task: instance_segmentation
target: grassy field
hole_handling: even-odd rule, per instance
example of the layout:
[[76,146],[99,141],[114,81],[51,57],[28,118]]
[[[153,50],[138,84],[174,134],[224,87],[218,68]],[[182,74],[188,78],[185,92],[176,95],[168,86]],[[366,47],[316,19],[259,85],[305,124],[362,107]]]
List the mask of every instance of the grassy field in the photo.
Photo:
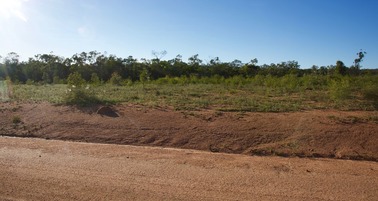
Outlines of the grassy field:
[[[108,103],[112,104],[125,102],[135,104],[139,104],[154,107],[163,106],[170,106],[178,110],[188,110],[211,109],[222,111],[240,111],[275,112],[296,111],[318,109],[361,110],[377,110],[378,76],[342,77],[314,76],[297,77],[289,75],[280,78],[267,76],[257,76],[253,78],[247,78],[235,77],[227,79],[221,78],[165,78],[145,83],[137,82],[133,83],[129,82],[121,86],[103,84],[98,86],[86,85],[81,88],[79,96],[90,93],[90,97],[95,98],[103,103]],[[13,100],[38,102],[43,101],[59,104],[67,103],[67,96],[73,93],[72,90],[79,90],[65,85],[13,85]]]

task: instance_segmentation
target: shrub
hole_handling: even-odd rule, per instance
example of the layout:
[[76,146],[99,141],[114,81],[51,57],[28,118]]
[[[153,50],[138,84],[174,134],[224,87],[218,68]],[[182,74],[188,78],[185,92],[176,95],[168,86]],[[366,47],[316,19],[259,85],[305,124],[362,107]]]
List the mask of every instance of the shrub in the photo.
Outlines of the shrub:
[[110,84],[120,86],[122,84],[122,80],[123,81],[121,76],[116,72],[114,72],[113,74],[112,72],[111,79],[110,77],[109,82]]
[[22,122],[20,117],[18,116],[14,116],[12,119],[12,123],[14,124],[18,124]]
[[371,102],[372,102],[373,106],[377,109],[378,109],[378,84],[376,83],[369,83],[363,88],[362,93],[365,99]]
[[67,84],[70,86],[78,87],[79,88],[83,86],[86,82],[85,81],[82,77],[80,73],[76,72],[73,73],[72,73],[68,76],[67,80]]
[[63,80],[60,79],[59,76],[54,76],[53,79],[53,84],[63,84]]
[[101,83],[101,81],[99,77],[96,73],[92,73],[91,76],[91,84],[95,86],[99,86]]
[[64,102],[67,104],[72,105],[87,106],[101,103],[101,101],[95,96],[93,91],[89,86],[89,85],[84,86],[85,82],[85,81],[78,72],[74,72],[76,73],[71,73],[67,79],[68,84],[68,88],[66,92],[66,96]]
[[29,79],[28,78],[25,84],[28,85],[34,85],[35,83],[33,80]]
[[330,87],[329,85],[330,94],[330,98],[335,101],[340,101],[348,99],[351,97],[351,92],[352,92],[350,83],[349,79],[345,78],[338,78],[337,76],[337,78],[330,81]]
[[69,89],[65,98],[65,103],[69,105],[89,106],[91,105],[100,104],[101,102],[94,94],[89,88],[69,88]]

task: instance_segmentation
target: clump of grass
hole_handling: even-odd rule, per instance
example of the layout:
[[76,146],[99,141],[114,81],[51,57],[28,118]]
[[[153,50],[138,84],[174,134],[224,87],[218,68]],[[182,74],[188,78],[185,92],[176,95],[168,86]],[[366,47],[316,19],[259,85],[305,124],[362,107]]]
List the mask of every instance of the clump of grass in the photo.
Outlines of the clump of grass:
[[20,117],[18,116],[13,116],[12,121],[13,124],[18,124],[22,122]]

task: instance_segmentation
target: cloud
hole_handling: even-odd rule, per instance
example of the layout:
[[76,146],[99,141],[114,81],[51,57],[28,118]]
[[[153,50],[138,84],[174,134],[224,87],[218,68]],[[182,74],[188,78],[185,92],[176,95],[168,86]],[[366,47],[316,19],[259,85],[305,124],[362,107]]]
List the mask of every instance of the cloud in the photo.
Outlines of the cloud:
[[0,17],[7,19],[14,17],[15,17],[25,22],[29,21],[28,20],[26,16],[23,12],[23,4],[29,0],[0,0]]

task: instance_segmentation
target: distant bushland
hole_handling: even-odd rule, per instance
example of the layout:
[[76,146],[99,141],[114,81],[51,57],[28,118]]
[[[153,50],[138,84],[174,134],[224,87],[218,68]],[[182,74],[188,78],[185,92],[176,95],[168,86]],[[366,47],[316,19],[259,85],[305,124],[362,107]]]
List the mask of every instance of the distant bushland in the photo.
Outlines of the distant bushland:
[[360,64],[366,53],[361,51],[353,66],[346,67],[342,61],[337,61],[335,65],[321,66],[319,67],[315,65],[308,69],[300,68],[298,61],[289,61],[277,63],[258,65],[258,59],[253,59],[248,63],[243,63],[239,60],[235,60],[231,62],[222,62],[218,57],[212,58],[209,62],[205,63],[200,59],[198,54],[191,56],[186,63],[182,59],[182,55],[177,55],[174,59],[163,60],[155,53],[156,58],[148,60],[144,59],[138,60],[131,56],[124,58],[113,55],[107,55],[96,51],[78,53],[69,58],[65,58],[52,54],[39,54],[27,61],[20,61],[17,53],[12,52],[5,56],[2,62],[0,60],[0,79],[10,78],[13,83],[34,84],[60,84],[67,83],[67,79],[70,74],[77,73],[88,83],[97,84],[108,82],[117,85],[127,84],[131,82],[139,82],[152,81],[167,78],[174,78],[173,82],[177,79],[187,78],[193,80],[194,77],[201,79],[208,79],[209,82],[215,81],[220,82],[222,78],[226,79],[231,78],[236,79],[260,76],[277,78],[278,77],[286,77],[290,82],[290,77],[300,77],[312,75],[321,76],[358,76],[370,74],[374,75],[378,74],[378,69],[360,69]]

